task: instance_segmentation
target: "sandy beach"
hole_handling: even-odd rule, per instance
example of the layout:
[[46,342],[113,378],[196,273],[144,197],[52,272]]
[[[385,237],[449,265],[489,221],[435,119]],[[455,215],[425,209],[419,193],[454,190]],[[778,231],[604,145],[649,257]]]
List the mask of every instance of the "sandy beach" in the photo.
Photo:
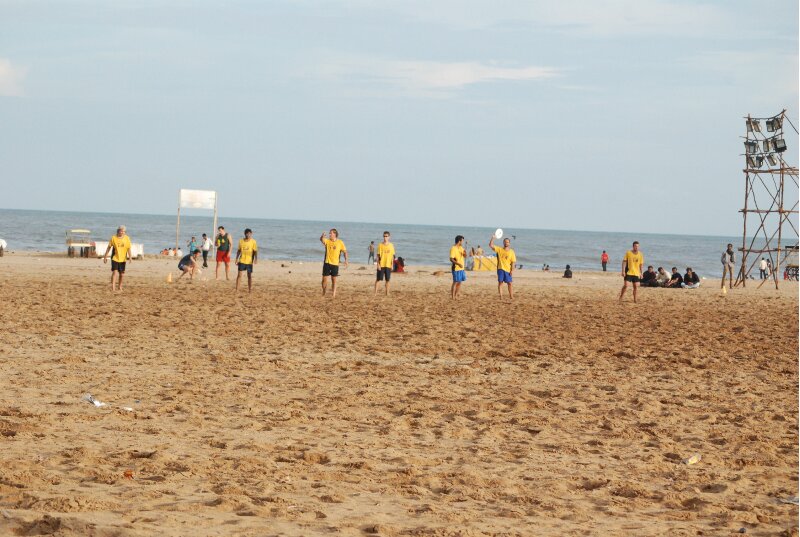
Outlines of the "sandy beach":
[[[785,281],[779,291],[755,283],[722,295],[717,280],[705,280],[699,290],[642,289],[639,304],[616,302],[621,279],[617,273],[578,273],[570,282],[557,273],[519,271],[515,276],[516,301],[498,301],[494,273],[470,273],[459,302],[449,300],[450,274],[433,275],[440,268],[410,267],[410,274],[394,275],[392,297],[372,296],[374,270],[358,264],[342,272],[337,300],[320,297],[320,263],[263,262],[256,265],[254,293],[233,293],[233,282],[213,281],[213,269],[192,282],[166,283],[167,273],[177,276],[176,260],[153,258],[130,264],[123,293],[109,292],[110,268],[99,261],[40,254],[8,254],[0,259],[0,524],[1,535],[113,536],[330,535],[354,536],[615,535],[730,535],[745,527],[747,535],[797,535],[798,506],[787,499],[798,496],[798,287]],[[106,405],[99,408],[81,399],[87,392]]]

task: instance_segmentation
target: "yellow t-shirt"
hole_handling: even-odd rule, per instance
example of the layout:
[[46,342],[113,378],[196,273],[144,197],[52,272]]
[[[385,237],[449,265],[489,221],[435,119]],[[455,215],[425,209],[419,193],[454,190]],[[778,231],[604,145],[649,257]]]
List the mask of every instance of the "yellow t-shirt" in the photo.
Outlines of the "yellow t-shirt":
[[503,247],[494,246],[493,249],[497,255],[497,268],[506,272],[511,272],[514,263],[516,263],[516,258],[514,250],[510,248],[506,251]]
[[326,249],[326,253],[324,262],[331,265],[339,266],[340,254],[347,251],[345,245],[342,240],[337,238],[336,240],[324,239],[323,242]]
[[380,243],[377,250],[379,259],[379,266],[382,268],[393,268],[393,262],[395,254],[395,250],[392,243],[384,244],[385,243]]
[[453,267],[453,270],[464,270],[465,252],[463,248],[458,245],[453,245],[450,250],[450,259],[455,259],[458,265]]
[[252,264],[254,255],[257,251],[257,244],[256,240],[252,239],[240,239],[238,247],[240,254],[238,262],[244,264]]
[[128,252],[132,246],[129,237],[125,234],[122,238],[115,235],[110,238],[109,244],[112,248],[112,260],[118,262],[126,262]]
[[630,250],[625,253],[624,259],[627,267],[626,271],[626,275],[635,276],[641,277],[640,266],[643,265],[644,261],[643,255],[641,251],[635,253]]

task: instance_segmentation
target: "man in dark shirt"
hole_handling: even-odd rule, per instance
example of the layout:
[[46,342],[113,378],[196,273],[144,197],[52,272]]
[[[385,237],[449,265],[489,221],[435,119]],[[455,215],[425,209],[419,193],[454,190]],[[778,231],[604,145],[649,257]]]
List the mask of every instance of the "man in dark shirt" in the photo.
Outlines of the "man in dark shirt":
[[672,267],[672,273],[670,281],[666,285],[665,287],[674,288],[680,288],[683,282],[683,278],[678,271],[676,267]]
[[565,271],[563,275],[563,278],[566,278],[571,279],[573,275],[570,265],[566,265],[566,267]]
[[656,279],[657,275],[655,271],[653,266],[648,266],[647,270],[643,273],[641,281],[639,286],[650,287],[657,287],[658,285]]
[[691,267],[687,267],[685,276],[683,278],[683,282],[681,285],[682,288],[689,289],[697,289],[700,285],[700,279],[698,275],[693,271]]

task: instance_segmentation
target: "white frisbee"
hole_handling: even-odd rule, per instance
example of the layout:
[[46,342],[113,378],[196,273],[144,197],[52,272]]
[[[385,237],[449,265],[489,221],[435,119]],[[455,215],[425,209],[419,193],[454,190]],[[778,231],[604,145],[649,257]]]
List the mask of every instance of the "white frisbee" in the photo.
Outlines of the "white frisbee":
[[503,235],[503,230],[500,228],[498,228],[494,233],[494,237],[497,239],[501,239]]

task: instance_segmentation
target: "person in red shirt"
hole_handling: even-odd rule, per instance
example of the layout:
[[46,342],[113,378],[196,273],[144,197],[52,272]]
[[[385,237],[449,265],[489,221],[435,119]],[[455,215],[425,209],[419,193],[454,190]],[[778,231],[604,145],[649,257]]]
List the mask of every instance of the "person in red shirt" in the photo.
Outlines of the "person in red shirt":
[[609,260],[609,256],[605,250],[602,252],[601,259],[602,269],[604,272],[607,271],[607,264]]

